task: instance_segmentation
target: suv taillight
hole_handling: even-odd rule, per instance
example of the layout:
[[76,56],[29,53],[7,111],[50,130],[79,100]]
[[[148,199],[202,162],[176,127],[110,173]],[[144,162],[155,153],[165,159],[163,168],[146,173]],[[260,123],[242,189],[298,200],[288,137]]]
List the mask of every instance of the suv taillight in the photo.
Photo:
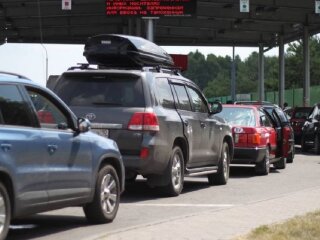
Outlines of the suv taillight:
[[129,122],[128,127],[129,130],[136,130],[155,131],[159,131],[159,125],[157,117],[154,113],[136,112],[138,113],[134,113]]

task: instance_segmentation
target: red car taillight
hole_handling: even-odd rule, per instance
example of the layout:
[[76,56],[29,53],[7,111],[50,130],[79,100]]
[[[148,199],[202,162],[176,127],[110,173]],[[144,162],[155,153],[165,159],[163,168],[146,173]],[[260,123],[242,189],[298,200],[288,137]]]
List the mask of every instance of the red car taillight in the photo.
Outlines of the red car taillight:
[[160,130],[158,121],[157,117],[154,113],[150,113],[138,112],[136,113],[134,113],[129,122],[128,127],[129,130],[137,130],[154,131],[158,131]]
[[263,145],[263,144],[262,140],[265,135],[264,133],[259,132],[254,128],[242,128],[236,127],[234,128],[233,129],[233,133],[234,137],[235,145],[241,147],[239,146],[248,147],[253,147]]

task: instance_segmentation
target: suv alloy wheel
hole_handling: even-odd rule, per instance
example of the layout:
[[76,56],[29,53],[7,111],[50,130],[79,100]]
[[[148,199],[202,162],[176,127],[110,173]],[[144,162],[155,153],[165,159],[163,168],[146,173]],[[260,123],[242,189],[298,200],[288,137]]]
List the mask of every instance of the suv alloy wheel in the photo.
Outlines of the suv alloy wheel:
[[183,154],[180,148],[180,147],[177,146],[173,148],[171,156],[167,170],[167,174],[165,174],[165,177],[169,177],[169,184],[166,186],[164,188],[165,193],[169,195],[170,196],[178,196],[181,192],[183,188],[184,180],[184,161]]
[[225,185],[227,182],[229,178],[230,164],[230,158],[229,145],[225,142],[224,141],[222,148],[221,157],[219,162],[218,171],[217,173],[208,175],[208,181],[210,185]]
[[120,200],[120,184],[115,169],[110,165],[106,165],[101,168],[98,174],[98,178],[97,180],[94,198],[92,202],[83,207],[86,216],[89,222],[94,223],[105,223],[112,222],[117,212],[119,206]]

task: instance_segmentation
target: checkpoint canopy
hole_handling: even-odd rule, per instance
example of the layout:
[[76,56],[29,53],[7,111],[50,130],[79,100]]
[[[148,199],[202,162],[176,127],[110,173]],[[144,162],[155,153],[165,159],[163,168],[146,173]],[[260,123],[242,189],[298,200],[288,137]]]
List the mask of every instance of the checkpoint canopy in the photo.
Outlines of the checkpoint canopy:
[[279,46],[279,64],[280,68],[279,85],[279,104],[282,105],[284,100],[284,44],[303,38],[304,48],[304,78],[303,105],[308,107],[310,100],[310,73],[309,36],[320,32],[320,0],[197,0],[45,0],[1,0],[0,5],[0,45],[4,43],[33,43],[84,44],[88,37],[103,34],[126,34],[139,36],[147,38],[162,46],[232,46],[259,47],[259,74],[258,85],[259,99],[264,100],[264,70],[263,52],[270,48]]
[[145,17],[156,17],[154,29],[154,40],[156,44],[164,46],[257,46],[261,44],[267,47],[272,47],[278,44],[279,36],[282,36],[285,43],[301,38],[303,34],[303,27],[308,26],[310,35],[320,32],[320,4],[317,0],[192,0],[74,0],[3,0],[0,3],[0,43],[9,42],[40,43],[84,43],[89,36],[104,34],[130,34],[145,37]]

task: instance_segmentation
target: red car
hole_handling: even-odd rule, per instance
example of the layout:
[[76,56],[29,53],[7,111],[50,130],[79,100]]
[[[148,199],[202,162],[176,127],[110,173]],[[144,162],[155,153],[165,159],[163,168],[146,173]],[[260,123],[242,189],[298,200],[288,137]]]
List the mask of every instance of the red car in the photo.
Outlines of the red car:
[[294,137],[295,143],[300,145],[301,144],[302,128],[308,116],[312,109],[312,107],[296,107],[292,109],[292,111],[290,121],[290,123],[293,129],[294,133]]
[[232,131],[234,139],[234,156],[232,164],[255,164],[256,173],[260,175],[268,175],[271,163],[276,168],[285,168],[285,163],[286,159],[279,155],[279,148],[277,144],[278,137],[277,130],[274,126],[273,120],[267,111],[261,105],[223,105],[223,111],[216,116],[218,116],[228,122],[232,127]]

